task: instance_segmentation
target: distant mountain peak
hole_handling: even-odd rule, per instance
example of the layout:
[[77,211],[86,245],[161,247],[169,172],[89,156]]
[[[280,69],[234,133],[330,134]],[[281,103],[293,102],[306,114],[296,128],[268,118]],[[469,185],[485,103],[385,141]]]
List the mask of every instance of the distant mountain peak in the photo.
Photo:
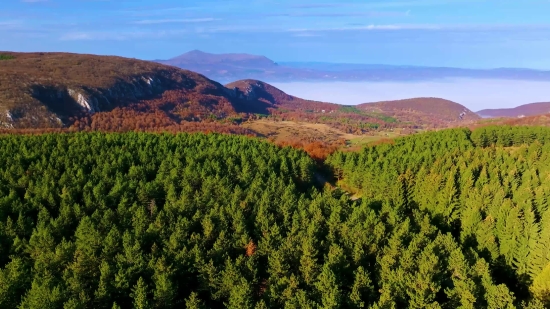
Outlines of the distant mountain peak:
[[186,55],[190,56],[191,55],[206,55],[211,54],[197,49],[193,49],[195,50],[192,50],[188,52],[181,55],[180,57]]
[[183,67],[196,66],[196,65],[207,66],[221,70],[227,69],[226,66],[242,68],[257,69],[262,69],[271,68],[277,66],[275,62],[264,56],[241,53],[234,53],[218,54],[210,53],[195,49],[173,58],[159,62],[166,64]]

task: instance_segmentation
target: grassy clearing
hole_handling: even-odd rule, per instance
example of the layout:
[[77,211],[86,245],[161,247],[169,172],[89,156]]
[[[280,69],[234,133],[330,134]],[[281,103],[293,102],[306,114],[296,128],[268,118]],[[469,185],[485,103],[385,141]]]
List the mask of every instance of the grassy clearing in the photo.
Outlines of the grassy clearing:
[[301,122],[287,121],[274,121],[262,119],[261,120],[249,121],[242,124],[243,127],[250,129],[268,138],[274,139],[275,141],[294,140],[319,140],[332,143],[342,140],[349,140],[358,137],[358,135],[348,134],[337,129],[331,127],[326,124],[317,124]]
[[320,140],[328,143],[332,143],[345,140],[348,147],[360,147],[370,143],[385,139],[391,139],[402,136],[399,129],[391,131],[381,131],[363,135],[350,134],[334,128],[326,124],[288,121],[274,121],[262,119],[260,120],[246,122],[241,125],[248,129],[250,129],[276,141],[293,140]]
[[396,138],[400,136],[403,136],[397,131],[382,131],[378,132],[374,132],[373,135],[368,135],[358,136],[349,140],[349,145],[354,146],[361,146],[374,142],[385,139],[391,139]]

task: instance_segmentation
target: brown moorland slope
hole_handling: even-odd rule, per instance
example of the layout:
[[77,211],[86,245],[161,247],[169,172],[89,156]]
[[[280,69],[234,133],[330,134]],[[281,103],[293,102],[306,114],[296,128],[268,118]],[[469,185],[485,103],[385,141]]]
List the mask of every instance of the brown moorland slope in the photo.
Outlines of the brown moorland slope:
[[237,113],[226,88],[197,73],[151,62],[112,56],[103,56],[63,53],[22,53],[0,52],[6,60],[0,60],[0,125],[4,127],[29,128],[61,127],[71,123],[72,118],[123,108],[141,102],[132,108],[144,112],[156,111],[165,113],[168,118],[204,117],[214,113],[216,117],[224,117]]
[[428,124],[435,127],[444,127],[467,123],[479,120],[481,117],[464,106],[455,102],[439,98],[422,97],[424,98],[414,98],[401,100],[367,103],[358,105],[358,108],[368,111],[382,113],[394,117],[400,121],[424,124]]
[[541,102],[537,103],[532,103],[519,106],[514,108],[492,109],[487,109],[478,111],[477,114],[483,117],[514,117],[531,116],[545,114],[550,112],[550,102]]

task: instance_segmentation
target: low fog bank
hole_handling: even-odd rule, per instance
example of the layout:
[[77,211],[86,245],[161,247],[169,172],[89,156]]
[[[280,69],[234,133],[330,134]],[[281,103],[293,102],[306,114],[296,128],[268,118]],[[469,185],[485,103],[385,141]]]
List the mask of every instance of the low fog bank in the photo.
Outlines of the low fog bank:
[[318,83],[308,82],[273,83],[271,84],[289,94],[306,99],[350,105],[371,102],[403,99],[415,97],[439,97],[460,103],[473,111],[491,108],[509,108],[524,104],[538,102],[550,102],[550,82],[506,80],[467,79],[447,79],[436,81],[408,82],[322,82]]

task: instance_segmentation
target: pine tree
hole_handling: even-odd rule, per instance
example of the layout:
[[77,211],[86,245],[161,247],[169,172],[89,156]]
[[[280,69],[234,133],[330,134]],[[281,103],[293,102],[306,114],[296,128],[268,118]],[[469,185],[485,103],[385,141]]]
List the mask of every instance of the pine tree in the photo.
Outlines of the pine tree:
[[245,279],[241,279],[240,284],[233,286],[230,292],[229,299],[228,303],[226,304],[226,308],[231,309],[253,309],[252,293],[251,289],[248,283]]
[[63,293],[60,287],[55,285],[52,278],[38,278],[33,281],[30,289],[25,295],[22,299],[21,303],[19,308],[24,309],[51,309],[60,308],[63,303]]
[[367,273],[361,265],[355,272],[355,279],[352,288],[350,296],[351,304],[354,308],[367,308],[368,304],[368,300],[372,297],[373,289],[372,282]]
[[19,258],[14,258],[11,262],[6,265],[4,269],[0,269],[0,308],[16,308],[21,299],[21,295],[23,295],[29,284],[30,274],[23,260]]
[[140,277],[137,282],[132,289],[132,291],[133,305],[135,309],[146,309],[150,308],[148,297],[148,290],[147,285],[144,280],[143,277]]
[[304,240],[302,247],[302,254],[300,258],[300,266],[301,264],[300,270],[302,274],[304,280],[306,284],[312,284],[317,276],[318,269],[316,255],[317,255],[317,251],[315,247],[311,238],[308,238]]
[[534,297],[547,305],[550,305],[550,262],[533,280],[530,290]]
[[320,308],[326,309],[337,308],[340,306],[341,298],[341,293],[336,276],[334,274],[330,268],[329,265],[325,264],[322,269],[317,281],[315,285],[317,289],[322,307]]
[[190,296],[187,299],[185,303],[186,303],[186,309],[205,309],[205,308],[202,301],[199,298],[197,294],[198,293],[192,292]]

